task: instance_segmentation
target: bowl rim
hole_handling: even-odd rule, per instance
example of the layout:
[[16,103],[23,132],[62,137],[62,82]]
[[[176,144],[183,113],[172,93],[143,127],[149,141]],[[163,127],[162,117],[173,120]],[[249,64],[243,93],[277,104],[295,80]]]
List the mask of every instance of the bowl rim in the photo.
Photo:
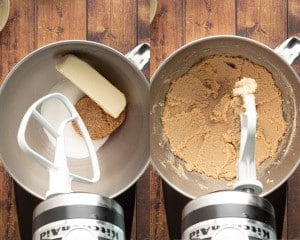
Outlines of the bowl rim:
[[[160,73],[169,62],[176,57],[181,53],[194,46],[208,41],[223,40],[235,40],[247,42],[255,45],[266,50],[286,64],[294,75],[300,80],[300,78],[293,67],[282,57],[272,48],[265,44],[260,41],[246,37],[237,35],[225,34],[224,35],[220,34],[221,35],[213,35],[200,38],[194,40],[186,43],[172,51],[158,66],[152,75],[150,81],[150,110],[152,107],[152,100],[151,96],[154,94],[152,86],[154,85]],[[153,157],[151,143],[152,142],[151,131],[152,127],[151,122],[151,113],[150,116],[150,163],[154,168],[162,179],[172,188],[181,194],[191,199],[197,198],[200,196],[196,196],[175,184],[170,178],[162,173],[158,164],[159,160],[155,157]],[[288,174],[269,190],[264,191],[259,195],[262,197],[266,196],[274,191],[284,184],[292,175],[300,165],[300,157],[298,157],[296,164],[290,169]]]
[[[25,63],[38,54],[51,48],[56,47],[63,45],[69,44],[74,45],[78,45],[83,44],[87,46],[100,47],[110,52],[116,56],[121,58],[127,65],[132,67],[132,68],[143,82],[149,93],[150,87],[150,83],[146,76],[138,68],[134,63],[123,54],[117,50],[105,44],[89,40],[71,39],[69,40],[65,40],[55,41],[44,45],[28,53],[15,64],[8,73],[0,86],[0,96],[4,93],[9,80],[14,75],[16,70]],[[1,147],[0,150],[0,158],[5,169],[14,180],[18,184],[26,191],[32,195],[42,200],[44,200],[46,197],[42,195],[35,189],[30,188],[27,184],[22,183],[19,177],[17,177],[13,170],[9,167],[7,163],[8,159],[1,155]],[[146,171],[150,164],[150,151],[148,151],[147,156],[144,160],[145,161],[143,166],[138,173],[131,180],[125,187],[121,188],[117,191],[107,197],[114,198],[120,195],[134,185],[142,176]]]

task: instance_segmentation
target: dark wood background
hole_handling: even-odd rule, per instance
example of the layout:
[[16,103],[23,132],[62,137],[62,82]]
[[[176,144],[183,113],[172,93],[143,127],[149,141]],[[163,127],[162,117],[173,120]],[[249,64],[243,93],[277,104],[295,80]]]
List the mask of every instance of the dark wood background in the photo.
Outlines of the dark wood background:
[[[11,0],[11,9],[8,23],[0,34],[0,84],[15,64],[32,51],[48,43],[68,39],[86,39],[103,43],[125,53],[141,42],[147,41],[151,43],[151,58],[150,67],[143,72],[150,77],[162,61],[175,50],[186,43],[202,37],[220,34],[231,34],[243,36],[255,39],[273,48],[290,36],[296,35],[300,37],[300,0],[294,0],[164,0],[159,0],[156,15],[151,25],[149,23],[149,0]],[[165,207],[161,180],[151,166],[138,182],[136,190],[136,206],[131,239],[146,240],[168,240],[169,236],[166,223]],[[0,158],[0,239],[15,240],[20,240],[14,197],[13,182],[4,169]],[[283,239],[300,239],[300,167],[287,183],[287,202],[284,225]],[[300,75],[300,59],[292,65]]]

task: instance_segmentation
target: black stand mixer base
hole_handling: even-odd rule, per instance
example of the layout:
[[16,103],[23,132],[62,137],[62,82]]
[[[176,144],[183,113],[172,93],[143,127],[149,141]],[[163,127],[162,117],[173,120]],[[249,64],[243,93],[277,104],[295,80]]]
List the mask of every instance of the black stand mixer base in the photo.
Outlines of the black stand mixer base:
[[[192,200],[182,195],[169,186],[167,183],[163,182],[163,188],[165,204],[169,234],[171,240],[177,240],[181,239],[181,221],[182,213],[184,206]],[[283,184],[282,186],[275,191],[269,195],[265,197],[273,206],[275,210],[276,223],[277,239],[281,239],[283,228],[284,215],[285,211],[286,199],[287,184]]]
[[[21,187],[16,183],[14,181],[14,186],[16,201],[19,225],[20,235],[22,240],[32,240],[32,217],[33,211],[37,205],[41,202],[41,200],[33,196],[27,192]],[[135,203],[135,193],[136,187],[134,185],[125,192],[114,199],[122,206],[124,212],[124,216],[126,233],[126,239],[130,239]]]

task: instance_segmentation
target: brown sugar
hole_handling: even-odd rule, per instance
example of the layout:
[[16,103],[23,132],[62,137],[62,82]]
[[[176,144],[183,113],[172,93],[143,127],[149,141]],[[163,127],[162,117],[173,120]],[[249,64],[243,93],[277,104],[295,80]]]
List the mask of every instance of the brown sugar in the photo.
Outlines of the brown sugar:
[[[92,140],[100,139],[109,135],[114,131],[124,122],[126,115],[125,110],[120,114],[118,118],[114,118],[102,110],[100,106],[87,96],[83,96],[75,105],[75,107],[82,119],[89,133]],[[72,124],[76,132],[81,135],[79,129],[75,123]]]

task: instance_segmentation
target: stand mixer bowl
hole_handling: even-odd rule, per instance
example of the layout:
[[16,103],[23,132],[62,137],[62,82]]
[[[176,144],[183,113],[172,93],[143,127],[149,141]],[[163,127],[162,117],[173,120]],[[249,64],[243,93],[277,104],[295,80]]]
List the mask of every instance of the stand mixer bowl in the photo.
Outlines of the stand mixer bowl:
[[[181,160],[175,156],[170,150],[169,144],[163,133],[163,128],[161,118],[163,113],[166,96],[171,82],[186,73],[194,64],[199,62],[206,57],[216,55],[224,55],[244,58],[266,68],[273,76],[275,83],[282,93],[284,117],[287,123],[288,127],[285,138],[281,143],[274,158],[275,162],[280,163],[272,165],[270,168],[258,172],[257,177],[259,181],[263,184],[263,191],[261,195],[264,196],[270,193],[276,189],[288,179],[296,169],[300,162],[299,158],[300,154],[298,147],[300,139],[300,120],[299,116],[300,88],[300,82],[299,78],[288,62],[284,59],[272,49],[256,41],[246,38],[235,36],[214,36],[197,40],[183,46],[172,54],[160,65],[151,78],[150,99],[150,151],[152,163],[159,174],[169,185],[182,194],[193,199],[211,192],[228,189],[232,189],[232,184],[224,180],[210,178],[195,172],[188,172],[185,168]],[[299,46],[299,41],[296,37],[294,43]]]
[[[19,185],[32,194],[44,200],[49,186],[48,170],[23,152],[17,144],[17,132],[22,118],[25,112],[31,104],[49,92],[58,82],[63,80],[63,76],[56,70],[56,64],[59,59],[66,54],[71,53],[85,61],[98,71],[115,86],[125,94],[127,101],[126,120],[118,130],[111,134],[107,142],[96,153],[101,165],[101,181],[89,185],[76,182],[72,186],[73,191],[93,193],[112,198],[122,193],[135,183],[149,165],[149,128],[148,124],[149,118],[148,98],[149,94],[149,82],[139,69],[128,59],[123,55],[110,47],[94,42],[79,40],[69,40],[49,44],[31,53],[18,63],[7,76],[0,90],[0,158],[9,173]],[[47,158],[51,159],[54,147],[43,130],[33,123],[28,127],[29,142],[39,153]],[[89,178],[90,168],[85,158],[70,158],[68,161],[70,172]]]

